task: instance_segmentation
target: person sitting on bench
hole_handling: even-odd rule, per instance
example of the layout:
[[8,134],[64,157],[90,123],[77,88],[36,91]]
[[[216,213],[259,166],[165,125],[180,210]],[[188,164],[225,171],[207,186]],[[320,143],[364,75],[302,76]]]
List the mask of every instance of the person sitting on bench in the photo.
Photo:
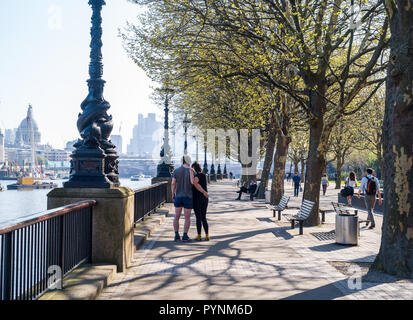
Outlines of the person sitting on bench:
[[[243,185],[237,193],[239,193],[239,195],[237,199],[235,200],[241,200],[241,197],[242,193],[249,193],[253,196],[257,188],[257,182],[254,180],[256,179],[252,179],[248,188],[245,186],[246,184]],[[253,200],[252,198],[251,200]]]

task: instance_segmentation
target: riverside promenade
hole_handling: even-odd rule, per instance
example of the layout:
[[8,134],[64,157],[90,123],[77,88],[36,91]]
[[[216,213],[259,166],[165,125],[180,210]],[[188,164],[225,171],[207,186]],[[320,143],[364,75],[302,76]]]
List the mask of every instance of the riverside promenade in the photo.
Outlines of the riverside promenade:
[[[173,242],[173,214],[169,215],[141,248],[135,252],[133,266],[123,273],[118,273],[97,299],[104,300],[143,300],[208,299],[213,300],[236,299],[413,299],[413,281],[396,278],[378,273],[366,274],[380,247],[381,215],[376,215],[376,229],[369,230],[362,226],[358,246],[344,246],[335,244],[333,231],[335,227],[335,213],[326,213],[326,223],[316,227],[304,227],[304,235],[300,236],[298,228],[291,230],[289,222],[284,219],[279,221],[272,217],[272,212],[266,208],[263,200],[249,201],[249,196],[244,194],[241,201],[236,201],[236,189],[235,182],[224,181],[209,185],[210,203],[208,213],[211,241],[192,241],[188,243]],[[321,206],[331,206],[330,201],[337,201],[337,191],[330,187],[326,197],[321,196]],[[189,234],[192,239],[196,237],[195,218],[193,215]],[[291,197],[289,206],[298,206],[301,201],[301,195],[297,198]],[[362,275],[360,290],[351,285],[357,282],[348,278],[356,278]],[[292,196],[293,192],[290,184],[286,182],[286,194]],[[284,213],[295,213],[297,209],[289,209]],[[367,215],[362,211],[359,214],[363,220]],[[182,236],[183,218],[180,223]]]

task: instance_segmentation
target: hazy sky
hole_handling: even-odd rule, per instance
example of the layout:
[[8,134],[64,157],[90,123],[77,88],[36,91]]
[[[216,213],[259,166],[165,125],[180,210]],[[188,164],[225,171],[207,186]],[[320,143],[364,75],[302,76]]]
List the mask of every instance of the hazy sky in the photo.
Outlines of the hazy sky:
[[[76,123],[81,103],[87,95],[87,87],[89,55],[91,9],[88,4],[88,0],[0,0],[0,128],[15,128],[26,115],[29,102],[33,105],[35,118],[42,134],[42,143],[51,143],[54,147],[63,148],[66,141],[78,138]],[[132,128],[137,123],[138,113],[156,112],[162,118],[161,107],[155,106],[150,97],[151,91],[150,82],[142,71],[127,57],[118,34],[118,28],[123,28],[126,21],[135,21],[139,7],[124,0],[106,0],[107,5],[103,8],[103,44],[104,78],[107,82],[105,88],[105,98],[112,106],[109,113],[113,115],[115,123],[114,133],[119,133],[120,124],[125,147],[132,135]]]

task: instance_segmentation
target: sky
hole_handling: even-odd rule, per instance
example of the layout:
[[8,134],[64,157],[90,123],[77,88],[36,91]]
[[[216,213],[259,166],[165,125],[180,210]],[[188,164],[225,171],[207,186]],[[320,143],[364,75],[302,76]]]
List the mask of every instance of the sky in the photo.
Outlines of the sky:
[[[27,113],[28,104],[32,103],[34,116],[42,136],[42,144],[49,143],[56,148],[64,148],[66,142],[80,137],[76,127],[77,115],[81,112],[80,105],[87,95],[87,86],[90,45],[91,9],[87,0],[0,0],[0,128],[5,129],[16,128]],[[162,109],[149,98],[154,86],[142,71],[128,58],[118,34],[118,29],[125,27],[126,21],[134,22],[139,12],[138,6],[125,0],[106,0],[107,5],[103,9],[103,53],[104,73],[103,77],[106,82],[104,97],[112,105],[108,113],[113,115],[115,126],[112,134],[119,134],[119,129],[123,139],[124,150],[132,135],[133,126],[137,123],[139,113],[156,113],[158,120],[162,121]]]

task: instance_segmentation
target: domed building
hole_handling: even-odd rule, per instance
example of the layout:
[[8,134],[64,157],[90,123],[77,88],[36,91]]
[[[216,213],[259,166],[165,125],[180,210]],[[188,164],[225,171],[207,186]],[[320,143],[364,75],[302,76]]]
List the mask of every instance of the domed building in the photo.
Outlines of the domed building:
[[41,135],[39,131],[38,126],[36,122],[33,117],[33,109],[31,105],[29,105],[26,118],[22,120],[16,132],[15,145],[18,146],[31,146],[33,138],[35,146],[39,145],[41,140]]

